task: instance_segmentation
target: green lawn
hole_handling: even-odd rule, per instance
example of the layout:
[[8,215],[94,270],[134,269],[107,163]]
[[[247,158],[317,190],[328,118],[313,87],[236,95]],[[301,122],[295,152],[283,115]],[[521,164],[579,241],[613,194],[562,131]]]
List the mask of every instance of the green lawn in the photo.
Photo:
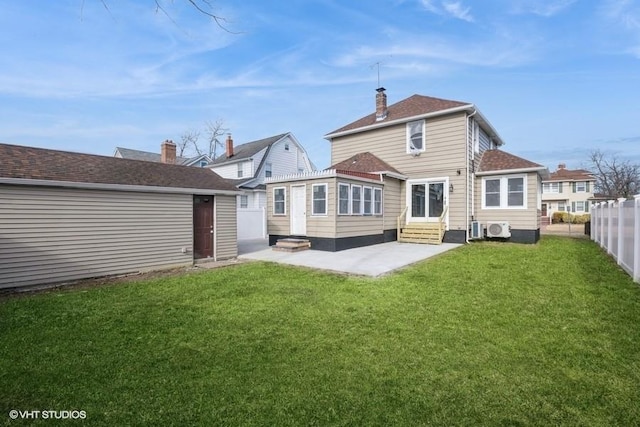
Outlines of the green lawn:
[[[247,264],[175,277],[87,289],[65,290],[0,301],[0,423],[15,426],[28,423],[8,418],[9,410],[85,410],[88,418],[69,425],[382,425],[542,425],[627,426],[640,424],[640,288],[589,240],[546,237],[537,245],[482,243],[468,245],[381,279],[350,277],[267,263]],[[39,420],[40,425],[52,425],[50,420]]]

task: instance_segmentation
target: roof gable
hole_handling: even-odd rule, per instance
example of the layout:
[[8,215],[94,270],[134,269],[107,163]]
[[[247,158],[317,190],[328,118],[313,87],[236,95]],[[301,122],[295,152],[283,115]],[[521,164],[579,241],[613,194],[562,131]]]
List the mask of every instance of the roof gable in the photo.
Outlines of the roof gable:
[[242,144],[234,147],[234,152],[233,156],[229,157],[225,153],[217,158],[211,163],[214,165],[218,165],[233,161],[248,159],[255,155],[264,149],[269,147],[289,134],[289,133],[282,134]]
[[563,168],[551,173],[548,181],[580,181],[595,180],[595,178],[591,172],[586,170],[581,169],[569,170]]
[[387,117],[383,120],[376,120],[376,113],[374,112],[334,131],[329,133],[328,135],[349,131],[373,125],[386,123],[432,113],[445,111],[453,108],[466,106],[471,104],[469,103],[414,94],[410,97],[387,107]]
[[200,189],[224,191],[237,191],[235,186],[209,169],[111,157],[5,144],[0,144],[0,178],[25,179],[68,182],[73,183],[89,183],[118,185]]
[[483,152],[478,168],[478,172],[484,172],[518,170],[529,169],[534,170],[536,169],[544,171],[545,167],[541,165],[511,154],[501,150],[493,149],[495,150],[487,150]]

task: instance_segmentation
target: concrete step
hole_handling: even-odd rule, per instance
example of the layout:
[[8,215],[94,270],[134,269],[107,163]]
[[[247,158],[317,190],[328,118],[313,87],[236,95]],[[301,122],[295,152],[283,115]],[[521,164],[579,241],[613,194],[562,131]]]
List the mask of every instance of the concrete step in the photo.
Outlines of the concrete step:
[[412,238],[404,237],[401,236],[398,240],[400,242],[408,243],[429,244],[439,245],[442,243],[441,239],[416,238]]
[[273,247],[273,250],[279,251],[290,252],[296,252],[309,249],[310,247],[310,241],[306,239],[286,238],[284,239],[279,239]]

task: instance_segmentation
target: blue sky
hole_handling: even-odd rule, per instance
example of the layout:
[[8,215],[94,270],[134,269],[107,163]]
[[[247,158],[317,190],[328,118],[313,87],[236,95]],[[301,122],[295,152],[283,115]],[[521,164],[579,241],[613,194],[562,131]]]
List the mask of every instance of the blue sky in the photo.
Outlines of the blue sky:
[[329,166],[330,146],[322,136],[375,110],[376,63],[380,63],[380,79],[392,104],[416,93],[474,103],[492,123],[506,143],[503,149],[554,169],[560,161],[573,168],[585,165],[590,150],[599,148],[640,163],[640,0],[593,1],[573,0],[391,0],[387,1],[293,0],[216,0],[212,4],[216,13],[228,19],[227,27],[238,34],[226,33],[183,0],[161,1],[169,16],[157,11],[153,0],[130,2],[106,0],[108,11],[100,0],[0,0],[0,142],[109,155],[119,146],[157,152],[163,139],[179,140],[182,133],[191,129],[202,130],[207,121],[224,120],[237,144],[291,131],[305,147],[320,168]]

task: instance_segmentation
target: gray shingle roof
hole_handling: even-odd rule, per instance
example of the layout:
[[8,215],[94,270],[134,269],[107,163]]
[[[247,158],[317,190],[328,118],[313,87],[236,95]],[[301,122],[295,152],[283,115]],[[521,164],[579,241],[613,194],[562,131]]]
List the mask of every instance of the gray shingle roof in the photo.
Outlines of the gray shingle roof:
[[272,145],[287,135],[289,133],[284,133],[278,135],[242,144],[234,147],[234,154],[232,157],[228,158],[225,153],[214,160],[212,164],[217,165],[232,161],[247,159],[253,156],[262,150]]
[[209,169],[111,157],[5,144],[0,144],[0,178],[13,178],[69,182],[161,187],[202,189],[224,191],[237,191],[236,187],[230,182]]
[[[161,163],[161,154],[157,153],[150,152],[132,149],[121,147],[116,147],[116,150],[119,151],[123,158],[128,159],[154,162]],[[176,159],[176,164],[185,165],[189,163],[193,158],[189,158],[177,156]]]

